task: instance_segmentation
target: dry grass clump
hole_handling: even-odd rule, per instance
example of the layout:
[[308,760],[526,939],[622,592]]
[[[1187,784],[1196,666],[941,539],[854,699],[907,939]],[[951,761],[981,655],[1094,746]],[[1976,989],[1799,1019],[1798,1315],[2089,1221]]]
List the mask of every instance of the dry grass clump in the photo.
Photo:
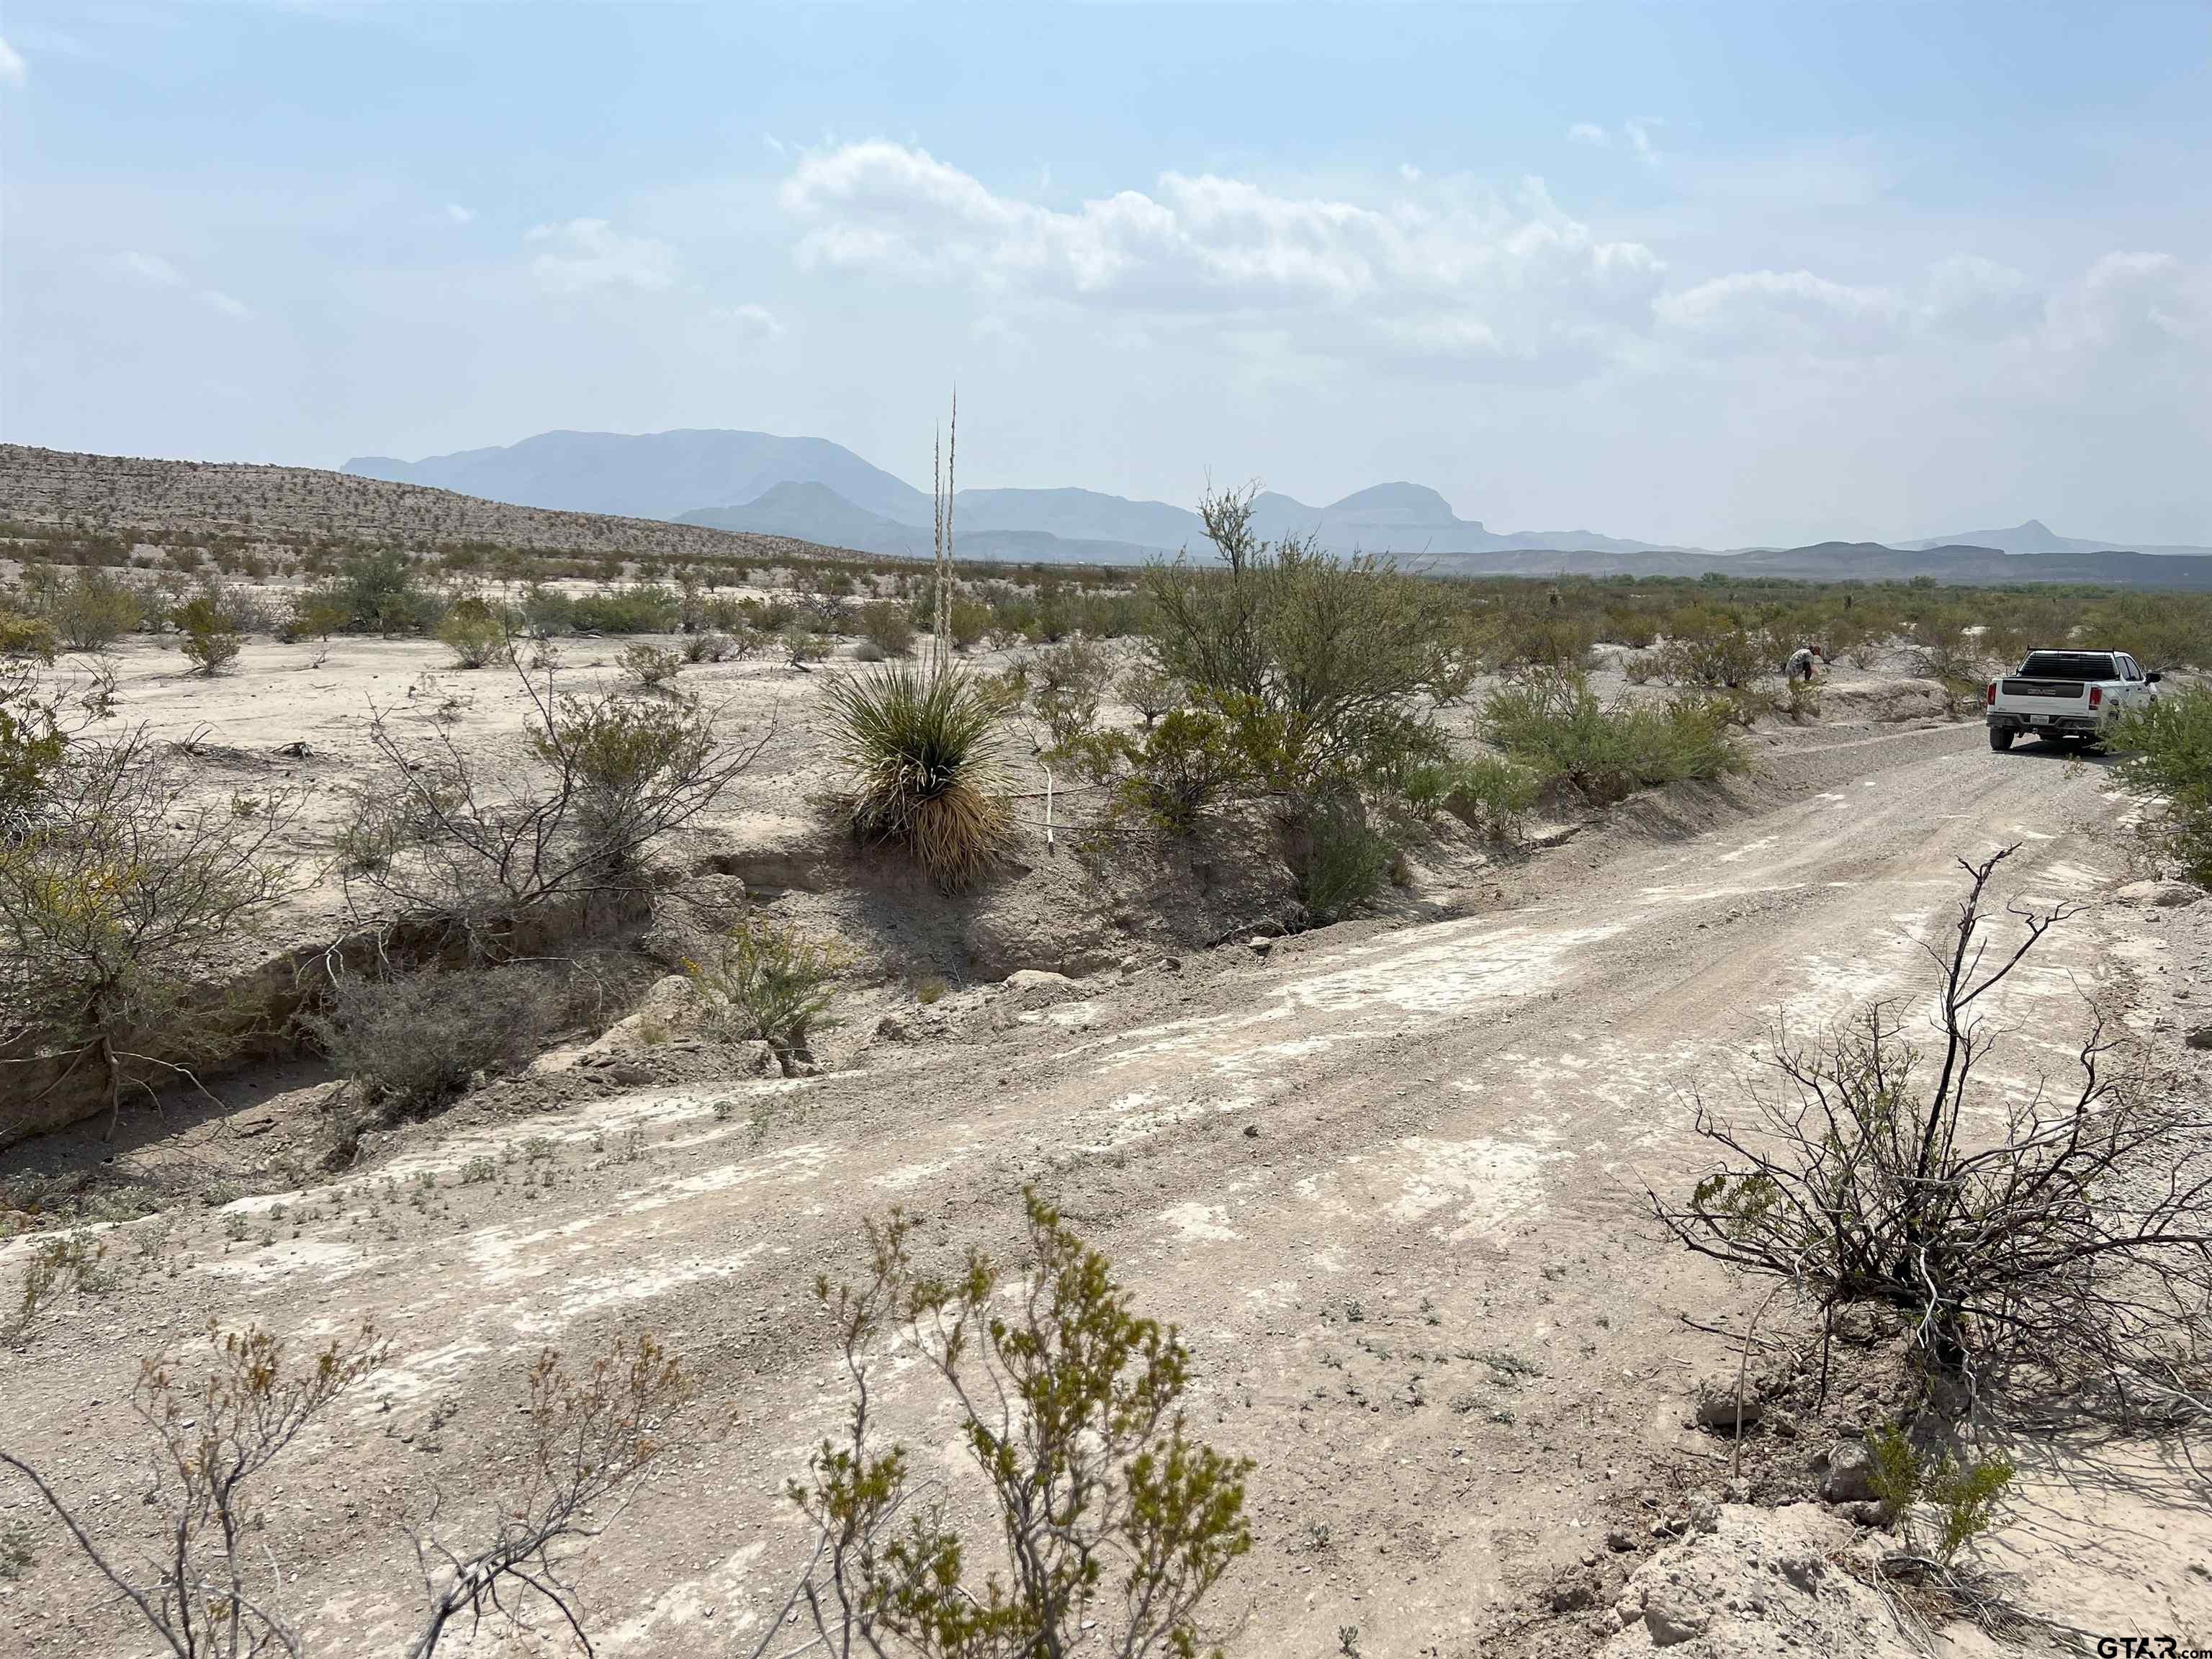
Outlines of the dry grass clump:
[[[519,1070],[537,1055],[562,1017],[563,999],[557,980],[537,967],[519,965],[466,971],[432,971],[382,980],[342,981],[327,1009],[304,1020],[312,1036],[352,1085],[360,1105],[387,1122],[433,1109],[464,1091],[477,1073]],[[356,1140],[365,1121],[342,1127],[341,1141]]]
[[1011,813],[1003,795],[1004,764],[998,722],[1004,708],[999,696],[957,669],[931,672],[901,663],[863,677],[833,681],[825,692],[842,732],[842,758],[854,778],[850,810],[854,829],[864,840],[898,844],[946,891],[972,886],[1000,857],[1011,830]]

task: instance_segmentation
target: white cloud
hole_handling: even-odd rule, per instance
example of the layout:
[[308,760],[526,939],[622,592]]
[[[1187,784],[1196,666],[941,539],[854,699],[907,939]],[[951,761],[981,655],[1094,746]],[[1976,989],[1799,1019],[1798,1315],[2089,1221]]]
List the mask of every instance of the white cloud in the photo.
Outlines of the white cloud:
[[1936,262],[1929,270],[1917,306],[1917,315],[1923,326],[1942,333],[1994,337],[2009,337],[2032,329],[2042,313],[2044,297],[2023,272],[1979,256],[1960,254]]
[[475,210],[457,203],[448,202],[444,206],[443,212],[448,221],[456,225],[465,226],[472,222],[477,216]]
[[161,287],[181,286],[185,280],[183,275],[172,263],[159,256],[131,249],[117,256],[115,264],[124,273],[149,286]]
[[1632,148],[1637,155],[1649,164],[1657,167],[1662,159],[1655,146],[1651,134],[1653,129],[1662,124],[1655,119],[1626,120],[1623,125],[1623,131]]
[[252,315],[251,309],[237,299],[219,290],[209,289],[202,292],[199,297],[204,303],[223,316],[237,320],[249,319]]
[[1793,271],[1757,270],[1718,276],[1654,301],[1654,313],[1665,325],[1723,352],[1804,352],[1818,356],[1855,355],[1893,344],[1905,315],[1905,305],[1893,291],[1882,287],[1855,287],[1833,282],[1802,269]]
[[795,250],[801,266],[969,283],[992,297],[1072,304],[1168,318],[1273,316],[1312,349],[1349,351],[1376,343],[1390,350],[1424,338],[1481,345],[1498,357],[1534,361],[1559,342],[1645,325],[1664,265],[1641,244],[1605,241],[1557,208],[1540,180],[1526,180],[1509,201],[1462,180],[1401,179],[1422,189],[1388,205],[1280,193],[1241,179],[1164,173],[1150,191],[1125,190],[1064,211],[1002,194],[918,148],[873,140],[806,154],[781,188],[781,204],[805,227]]
[[2100,256],[2080,277],[2053,294],[2045,310],[2045,327],[2049,343],[2063,350],[2128,346],[2155,356],[2184,343],[2212,343],[2212,268],[2191,267],[2166,253],[2118,251]]
[[0,82],[20,86],[26,82],[28,68],[23,58],[4,38],[0,38]]
[[2101,350],[2136,362],[2169,360],[2178,344],[2212,343],[2212,274],[2161,253],[2114,252],[2095,260],[2079,277],[2046,291],[2021,271],[1978,255],[1955,254],[1933,263],[1916,283],[1851,285],[1824,278],[1807,270],[1744,271],[1718,276],[1654,301],[1654,317],[1674,337],[1717,356],[1799,356],[1839,358],[1959,348],[1976,343],[2048,354]]
[[750,337],[765,340],[781,337],[786,331],[778,319],[765,307],[755,303],[744,303],[734,307],[713,308],[708,314],[711,319],[730,325],[738,332]]
[[1609,145],[1609,135],[1602,126],[1589,122],[1578,122],[1569,127],[1566,136],[1570,142],[1601,148]]
[[532,262],[532,271],[545,287],[556,293],[577,293],[609,286],[625,285],[647,292],[669,289],[676,281],[677,260],[673,247],[654,238],[626,236],[614,230],[607,221],[580,218],[556,224],[541,224],[526,232],[526,241],[548,245]]

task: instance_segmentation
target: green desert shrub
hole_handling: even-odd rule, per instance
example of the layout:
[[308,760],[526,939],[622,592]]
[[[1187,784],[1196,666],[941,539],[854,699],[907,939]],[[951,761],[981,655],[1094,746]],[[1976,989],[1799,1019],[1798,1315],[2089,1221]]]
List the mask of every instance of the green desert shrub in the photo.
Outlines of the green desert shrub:
[[[805,1576],[791,1601],[804,1610],[799,1649],[855,1655],[1008,1656],[1094,1653],[1144,1659],[1217,1656],[1203,1604],[1251,1544],[1243,1484],[1254,1466],[1190,1437],[1183,1399],[1194,1359],[1178,1329],[1137,1314],[1133,1292],[1034,1189],[1025,1189],[1029,1259],[1007,1267],[971,1246],[964,1261],[926,1272],[911,1259],[919,1219],[899,1210],[867,1224],[862,1258],[872,1267],[858,1285],[817,1280],[822,1314],[836,1335],[854,1395],[842,1434],[822,1441],[788,1494],[818,1535]],[[881,1439],[882,1413],[870,1407],[890,1357],[918,1359],[943,1382],[959,1456],[945,1461]]]
[[318,594],[346,615],[348,631],[376,633],[381,635],[418,631],[435,619],[437,603],[422,589],[417,569],[404,551],[397,548],[356,549],[343,556],[330,582]]
[[[1902,1523],[1910,1549],[1948,1570],[1963,1550],[1992,1527],[1996,1505],[2014,1477],[2015,1467],[2003,1455],[1963,1461],[1947,1447],[1932,1457],[1916,1445],[1905,1426],[1893,1423],[1876,1431],[1870,1438],[1870,1483],[1887,1510]],[[1933,1511],[1924,1520],[1919,1512],[1924,1508]]]
[[67,756],[68,740],[58,716],[58,706],[40,682],[37,669],[18,663],[0,662],[0,847],[16,841],[41,819]]
[[685,637],[683,647],[683,657],[689,664],[719,663],[738,653],[738,644],[729,635],[715,629],[709,629],[690,634]]
[[1011,813],[1003,795],[1004,774],[999,720],[1005,707],[1000,696],[960,671],[927,672],[911,664],[896,664],[862,676],[832,680],[825,691],[853,787],[848,805],[854,830],[863,840],[901,846],[945,890],[970,887],[999,859],[1011,831]]
[[277,638],[288,643],[310,639],[326,640],[331,634],[344,630],[352,621],[349,611],[325,590],[310,589],[295,595],[289,611],[276,628]]
[[141,625],[145,606],[138,591],[100,566],[79,566],[70,581],[49,606],[48,616],[65,648],[82,652],[102,652]]
[[1146,727],[1183,701],[1183,689],[1174,678],[1150,662],[1139,662],[1124,672],[1115,683],[1115,690],[1122,701],[1136,710]]
[[1665,641],[1650,653],[1652,677],[1672,685],[1701,687],[1739,687],[1776,672],[1776,646],[1765,631],[1722,624]]
[[1412,769],[1399,782],[1399,791],[1408,807],[1425,821],[1446,811],[1471,828],[1495,841],[1512,841],[1540,791],[1542,780],[1533,770],[1513,761],[1496,756],[1479,755],[1468,758],[1425,763]]
[[2131,751],[2118,770],[2128,789],[2154,803],[2144,829],[2154,847],[2199,886],[2212,887],[2212,690],[2200,686],[2166,696],[2148,708],[2132,711],[2115,726],[2108,740],[2112,747]]
[[0,609],[0,658],[52,662],[59,648],[54,627],[44,619],[10,610]]
[[675,630],[681,615],[681,602],[676,594],[659,585],[647,584],[629,587],[604,586],[574,599],[571,610],[572,625],[580,631],[620,635],[669,633]]
[[453,654],[455,666],[465,670],[477,670],[502,658],[508,647],[508,631],[503,620],[483,599],[467,598],[452,606],[437,627],[437,637]]
[[915,627],[906,609],[891,601],[880,600],[861,606],[858,615],[858,627],[863,640],[875,647],[884,658],[898,659],[910,655],[915,638]]
[[211,676],[221,672],[237,658],[242,647],[243,634],[210,594],[203,592],[176,609],[171,617],[181,636],[180,649],[199,673]]
[[1595,801],[1616,800],[1636,788],[1686,779],[1717,777],[1741,766],[1741,754],[1729,733],[1726,713],[1713,700],[1686,696],[1656,707],[1624,701],[1604,705],[1579,673],[1537,675],[1501,688],[1486,698],[1484,712],[1489,735],[1509,757],[1547,778],[1564,778]]
[[1030,663],[1027,678],[1030,707],[1048,728],[1054,749],[1065,749],[1073,740],[1092,728],[1111,666],[1103,650],[1081,640],[1074,640],[1038,651]]
[[572,632],[575,626],[575,602],[562,590],[534,582],[526,590],[520,606],[523,630],[533,638],[541,640],[558,637]]
[[1580,613],[1547,607],[1544,609],[1516,608],[1504,613],[1492,629],[1487,655],[1492,667],[1502,673],[1528,671],[1577,672],[1587,667],[1596,635],[1594,619]]
[[1323,925],[1340,920],[1370,902],[1388,880],[1397,853],[1391,842],[1371,823],[1358,793],[1344,788],[1295,804],[1286,818],[1284,831],[1285,860],[1297,880],[1300,902],[1310,925]]
[[963,653],[972,650],[987,637],[992,629],[992,613],[989,606],[970,599],[963,599],[954,600],[948,615],[948,627],[955,648]]
[[795,1060],[811,1058],[810,1033],[823,1024],[842,959],[833,945],[814,939],[794,926],[750,916],[720,937],[702,960],[687,959],[684,965],[696,994],[708,1009],[710,1027],[725,1038],[767,1042],[787,1073]]
[[575,823],[585,848],[597,849],[602,863],[609,869],[626,869],[635,863],[667,806],[667,796],[708,767],[716,746],[710,715],[683,701],[630,701],[563,696],[555,701],[545,721],[530,734],[538,757],[557,769],[574,794]]
[[1094,732],[1075,740],[1070,752],[1083,771],[1109,789],[1110,816],[1134,815],[1152,827],[1174,836],[1191,836],[1205,815],[1244,789],[1250,783],[1254,769],[1230,723],[1217,710],[1203,708],[1171,708],[1139,735],[1118,731]]
[[684,656],[675,649],[640,641],[626,646],[617,655],[616,663],[626,678],[641,688],[658,689],[674,678],[684,665]]
[[1432,725],[1415,701],[1454,667],[1438,613],[1418,580],[1370,556],[1338,556],[1310,542],[1265,543],[1252,527],[1253,495],[1207,495],[1199,507],[1220,564],[1202,568],[1183,560],[1149,566],[1139,582],[1159,667],[1212,702],[1237,726],[1248,752],[1266,762],[1267,787],[1282,793],[1312,791],[1340,779],[1386,775],[1415,758],[1441,751]]

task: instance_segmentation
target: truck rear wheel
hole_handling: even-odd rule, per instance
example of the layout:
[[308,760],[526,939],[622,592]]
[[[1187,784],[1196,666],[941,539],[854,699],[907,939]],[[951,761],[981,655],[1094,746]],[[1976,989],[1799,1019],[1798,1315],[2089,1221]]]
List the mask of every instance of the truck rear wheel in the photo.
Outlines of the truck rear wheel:
[[2011,747],[2015,736],[2014,731],[2009,727],[2002,727],[1992,725],[1988,728],[1988,738],[1990,747],[1993,751],[2004,752]]

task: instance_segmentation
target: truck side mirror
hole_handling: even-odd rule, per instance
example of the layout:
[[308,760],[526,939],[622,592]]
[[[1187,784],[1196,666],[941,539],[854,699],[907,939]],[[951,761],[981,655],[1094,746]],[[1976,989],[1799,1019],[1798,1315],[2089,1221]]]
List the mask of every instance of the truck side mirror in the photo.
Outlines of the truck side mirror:
[[2162,679],[2162,671],[2147,671],[2144,677],[2146,683],[2152,684],[2160,683]]

